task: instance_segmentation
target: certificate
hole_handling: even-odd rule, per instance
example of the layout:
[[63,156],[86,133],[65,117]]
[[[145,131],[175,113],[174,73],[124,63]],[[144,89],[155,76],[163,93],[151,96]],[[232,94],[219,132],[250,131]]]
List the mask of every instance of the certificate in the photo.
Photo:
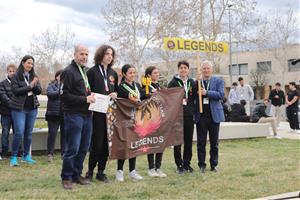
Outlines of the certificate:
[[106,115],[108,107],[109,106],[110,96],[100,94],[96,93],[92,93],[93,96],[94,94],[95,99],[95,103],[91,103],[89,107],[89,110],[96,112],[105,113]]

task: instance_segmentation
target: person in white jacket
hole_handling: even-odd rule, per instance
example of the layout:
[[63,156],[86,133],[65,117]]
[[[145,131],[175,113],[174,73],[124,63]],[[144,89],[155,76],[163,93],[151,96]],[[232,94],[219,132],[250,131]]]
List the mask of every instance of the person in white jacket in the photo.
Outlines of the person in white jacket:
[[238,80],[240,84],[237,88],[237,91],[239,99],[239,101],[241,100],[245,100],[247,103],[245,107],[246,108],[246,112],[249,116],[250,114],[250,101],[253,101],[254,99],[254,94],[253,90],[250,85],[246,84],[245,83],[243,78],[241,77],[240,76]]
[[228,101],[230,105],[236,104],[240,103],[239,96],[238,97],[238,92],[237,88],[238,84],[235,82],[233,82],[228,97]]

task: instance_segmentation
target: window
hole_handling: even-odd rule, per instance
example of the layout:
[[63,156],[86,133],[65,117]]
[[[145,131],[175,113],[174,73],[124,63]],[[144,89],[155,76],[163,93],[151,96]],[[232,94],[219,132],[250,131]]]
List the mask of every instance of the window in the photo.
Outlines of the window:
[[231,71],[231,75],[247,75],[248,73],[248,63],[245,63],[241,64],[232,64],[232,67],[229,66],[229,74]]
[[295,59],[289,59],[288,62],[288,71],[291,72],[296,71],[300,71],[300,62],[297,62],[297,63],[293,65],[291,62],[297,60]]
[[271,72],[272,70],[272,66],[271,61],[266,61],[262,62],[257,62],[257,70],[260,71]]

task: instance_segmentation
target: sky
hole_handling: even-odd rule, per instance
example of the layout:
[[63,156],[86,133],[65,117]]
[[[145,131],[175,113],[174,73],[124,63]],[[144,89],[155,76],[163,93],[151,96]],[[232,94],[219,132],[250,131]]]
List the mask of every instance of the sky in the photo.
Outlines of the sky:
[[[105,21],[101,15],[101,8],[105,9],[105,6],[108,0],[0,0],[0,25],[1,51],[9,52],[14,47],[20,47],[24,49],[28,49],[31,38],[33,34],[37,35],[43,32],[50,27],[54,27],[58,24],[61,26],[68,26],[75,32],[76,38],[76,42],[85,44],[94,50],[100,44],[108,42],[109,36],[104,31]],[[257,0],[257,8],[259,12],[267,12],[271,9],[285,9],[292,7],[300,20],[300,11],[299,0]]]

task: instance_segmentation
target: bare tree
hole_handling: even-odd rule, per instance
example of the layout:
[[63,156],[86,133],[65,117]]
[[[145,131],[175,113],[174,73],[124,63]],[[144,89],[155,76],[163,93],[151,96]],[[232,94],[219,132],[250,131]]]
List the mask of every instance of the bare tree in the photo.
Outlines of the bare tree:
[[31,40],[30,47],[30,53],[35,57],[36,61],[36,65],[39,66],[46,67],[51,74],[55,71],[54,66],[57,66],[59,64],[62,66],[68,63],[72,57],[72,52],[74,44],[75,33],[68,27],[62,28],[58,25],[54,27],[49,27],[46,31],[41,33],[37,35],[33,35]]
[[105,30],[110,36],[110,40],[116,44],[120,50],[121,54],[128,59],[126,61],[131,63],[137,67],[141,67],[142,60],[145,59],[145,53],[148,48],[155,46],[155,42],[161,43],[164,36],[171,36],[165,33],[171,33],[177,29],[176,24],[180,22],[179,17],[181,9],[180,8],[180,0],[173,0],[169,1],[159,0],[110,0],[102,11],[103,15],[106,20],[107,26]]
[[258,68],[255,70],[251,70],[250,74],[250,78],[254,85],[255,85],[256,91],[256,96],[258,99],[262,99],[264,90],[264,86],[268,83],[268,77],[269,71],[267,70],[267,66],[266,68]]

